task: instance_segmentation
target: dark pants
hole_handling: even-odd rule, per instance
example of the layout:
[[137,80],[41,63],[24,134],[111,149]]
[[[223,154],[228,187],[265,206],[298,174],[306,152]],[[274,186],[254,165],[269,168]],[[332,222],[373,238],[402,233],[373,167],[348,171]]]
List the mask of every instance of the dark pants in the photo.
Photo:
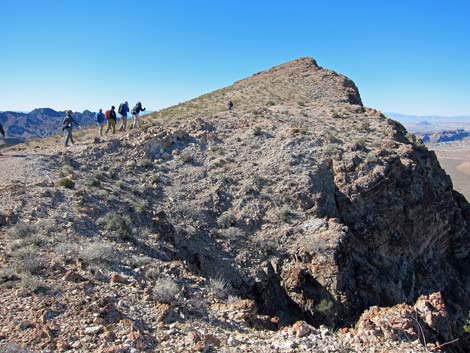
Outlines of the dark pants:
[[74,143],[74,142],[72,134],[72,128],[68,128],[64,130],[65,136],[65,146],[68,146],[69,140],[73,145]]

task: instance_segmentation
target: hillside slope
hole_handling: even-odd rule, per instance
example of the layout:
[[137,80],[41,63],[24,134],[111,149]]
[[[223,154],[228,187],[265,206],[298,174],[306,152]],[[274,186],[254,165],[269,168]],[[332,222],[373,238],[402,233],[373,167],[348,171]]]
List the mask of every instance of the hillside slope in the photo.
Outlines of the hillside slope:
[[[425,351],[417,343],[429,343],[428,349],[459,337],[459,341],[447,347],[457,352],[465,352],[463,327],[469,307],[470,209],[464,198],[453,190],[451,181],[439,166],[434,154],[416,143],[401,125],[362,105],[358,90],[350,79],[319,67],[313,59],[302,58],[258,74],[227,87],[149,116],[144,129],[101,140],[89,138],[64,152],[45,141],[32,150],[22,146],[6,151],[0,160],[0,169],[11,171],[0,180],[4,226],[0,230],[1,273],[0,342],[16,342],[24,346],[62,351],[188,351],[224,347],[225,351],[250,352],[370,351],[399,352],[406,348]],[[234,100],[234,112],[225,111],[225,101]],[[321,327],[356,327],[333,332]]]

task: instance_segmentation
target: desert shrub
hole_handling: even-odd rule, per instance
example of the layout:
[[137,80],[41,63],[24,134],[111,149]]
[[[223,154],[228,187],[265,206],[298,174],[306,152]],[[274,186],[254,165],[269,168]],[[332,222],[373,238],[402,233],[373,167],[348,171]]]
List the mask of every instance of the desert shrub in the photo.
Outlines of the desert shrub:
[[243,186],[243,192],[247,194],[257,193],[261,191],[262,187],[264,186],[267,181],[267,180],[255,174],[250,180],[248,183]]
[[181,153],[180,158],[183,163],[189,163],[193,162],[193,156],[191,152],[186,150]]
[[176,295],[180,292],[180,288],[176,281],[170,278],[160,278],[156,283],[153,291],[153,295],[156,300],[162,303],[171,304],[176,300]]
[[373,163],[371,162],[376,162],[378,159],[377,154],[373,152],[369,152],[367,155],[366,159],[367,161]]
[[130,260],[130,265],[134,268],[136,268],[144,266],[151,263],[153,260],[153,259],[147,256],[143,255],[133,255]]
[[211,163],[211,166],[216,168],[221,167],[228,162],[223,158],[216,158],[212,160],[211,159],[210,165]]
[[236,224],[237,220],[235,216],[231,211],[228,211],[219,216],[217,220],[217,224],[222,228],[228,228],[233,226]]
[[110,211],[103,217],[99,221],[99,223],[104,225],[104,228],[108,231],[116,233],[114,235],[123,240],[127,240],[132,239],[132,233],[131,222],[129,217],[120,215],[114,211]]
[[279,217],[280,221],[284,222],[288,222],[292,216],[292,210],[286,205],[284,205],[279,211]]
[[229,228],[222,229],[220,232],[222,236],[228,239],[233,240],[242,238],[246,234],[240,228],[234,227],[227,227]]
[[228,295],[227,300],[226,298],[226,303],[228,304],[239,301],[242,299],[238,296],[234,295]]
[[117,257],[116,251],[111,245],[99,243],[88,243],[80,252],[80,257],[86,262],[93,265],[102,265],[107,266],[111,265],[116,261]]
[[39,289],[44,288],[44,285],[42,281],[37,277],[31,274],[26,274],[22,275],[21,280],[19,284],[22,287],[30,290],[34,292],[38,291]]
[[326,317],[330,316],[334,305],[333,306],[333,302],[330,300],[324,299],[323,298],[315,308],[315,312],[320,315]]
[[262,134],[262,130],[260,126],[255,126],[252,131],[253,135],[256,136],[260,136]]
[[269,101],[265,104],[268,106],[273,106],[277,104],[275,102],[271,100],[272,101]]
[[147,208],[146,205],[145,201],[133,201],[131,202],[132,208],[133,208],[135,212],[140,213],[144,213]]
[[225,299],[227,296],[230,290],[230,285],[228,281],[220,277],[216,277],[218,278],[210,278],[207,287],[210,293],[211,293],[220,299]]
[[99,187],[101,185],[101,181],[95,176],[90,176],[92,177],[87,177],[84,182],[85,186],[94,187]]
[[36,225],[25,223],[19,223],[7,230],[7,235],[11,241],[10,242],[10,249],[14,251],[14,250],[32,245],[40,247],[47,243],[47,239],[44,235],[40,234],[41,229]]
[[464,326],[464,330],[466,333],[470,333],[470,312],[469,310],[468,316],[466,322]]
[[54,248],[54,252],[61,257],[66,261],[69,261],[75,259],[78,254],[76,247],[72,244],[68,243],[59,243],[61,244],[57,244]]
[[328,144],[323,148],[323,152],[327,155],[331,155],[336,153],[340,145],[331,143],[329,144]]
[[145,158],[140,161],[140,167],[144,168],[148,168],[152,167],[153,164],[151,160],[147,158]]
[[9,238],[13,240],[18,239],[24,239],[30,237],[37,232],[37,228],[34,225],[26,223],[17,223],[17,224],[9,229],[8,228],[7,234]]
[[330,143],[331,144],[341,144],[343,141],[337,137],[337,136],[330,132],[329,131],[326,135],[326,141]]
[[11,253],[11,255],[14,259],[15,263],[15,269],[20,273],[38,274],[44,267],[45,265],[44,261],[38,256],[37,252],[37,248],[30,246],[26,246],[28,247],[21,248]]
[[73,189],[75,186],[75,184],[70,178],[66,177],[62,177],[64,178],[60,178],[57,182],[57,185],[68,189]]
[[334,119],[341,119],[342,117],[338,112],[333,110],[332,112],[331,110],[331,117]]

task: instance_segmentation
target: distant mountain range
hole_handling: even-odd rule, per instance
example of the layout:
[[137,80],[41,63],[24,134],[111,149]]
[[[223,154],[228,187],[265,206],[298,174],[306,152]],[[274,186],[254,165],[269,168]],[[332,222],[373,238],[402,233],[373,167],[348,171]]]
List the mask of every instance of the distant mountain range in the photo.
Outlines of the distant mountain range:
[[[38,108],[28,113],[8,111],[4,112],[0,112],[0,121],[5,130],[10,143],[16,143],[25,141],[34,138],[40,138],[49,136],[60,132],[62,128],[62,121],[65,116],[65,111],[58,111],[48,108]],[[74,119],[83,126],[92,125],[95,121],[95,113],[87,110],[80,112],[73,112]]]
[[396,113],[390,112],[392,113],[385,113],[386,116],[398,121],[404,125],[408,131],[418,134],[426,134],[448,130],[457,130],[461,129],[470,130],[470,116],[451,116],[447,117],[443,116],[437,116],[433,115],[427,116],[409,115]]
[[470,116],[453,116],[447,117],[430,115],[432,116],[424,116],[410,115],[395,113],[386,113],[387,116],[402,123],[408,131],[416,134],[427,143],[435,143],[459,141],[470,138]]

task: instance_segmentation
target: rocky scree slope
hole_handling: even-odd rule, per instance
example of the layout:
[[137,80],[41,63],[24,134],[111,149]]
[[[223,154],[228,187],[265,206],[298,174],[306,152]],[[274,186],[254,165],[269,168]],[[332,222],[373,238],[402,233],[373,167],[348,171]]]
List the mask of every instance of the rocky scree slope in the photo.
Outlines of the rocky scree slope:
[[[0,239],[1,251],[2,329],[0,340],[13,341],[28,347],[63,351],[129,349],[154,351],[223,348],[228,351],[277,352],[300,351],[402,351],[406,349],[435,349],[439,344],[459,339],[445,349],[465,352],[463,327],[469,307],[469,231],[470,209],[465,199],[453,190],[450,179],[439,166],[434,154],[416,142],[401,125],[384,117],[379,111],[363,107],[357,87],[347,78],[319,67],[313,59],[302,58],[235,83],[231,86],[154,114],[143,130],[74,147],[65,153],[44,151],[29,160],[36,172],[26,175],[23,188],[10,181],[0,185],[4,213]],[[336,333],[314,330],[312,326],[347,327]],[[234,112],[225,111],[226,100],[234,100]]]

